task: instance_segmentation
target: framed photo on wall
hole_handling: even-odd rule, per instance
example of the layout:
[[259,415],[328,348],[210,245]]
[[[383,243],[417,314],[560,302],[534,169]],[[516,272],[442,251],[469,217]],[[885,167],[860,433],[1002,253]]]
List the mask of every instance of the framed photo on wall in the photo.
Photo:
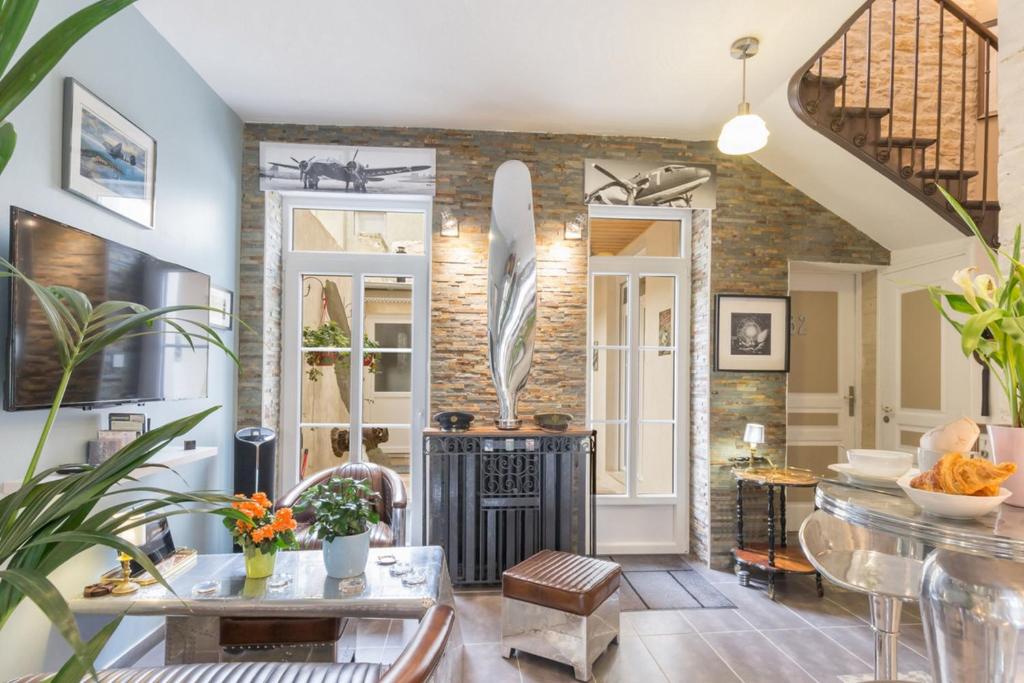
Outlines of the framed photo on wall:
[[755,372],[789,372],[790,330],[790,298],[786,296],[773,296],[718,294],[716,298],[715,314],[716,346],[714,371]]
[[69,76],[64,82],[64,102],[62,180],[62,188],[150,229],[155,227],[155,201],[156,141],[149,135],[75,80]]
[[233,292],[211,285],[209,298],[210,300],[210,307],[217,310],[210,312],[210,324],[212,327],[226,330],[231,330],[233,326]]

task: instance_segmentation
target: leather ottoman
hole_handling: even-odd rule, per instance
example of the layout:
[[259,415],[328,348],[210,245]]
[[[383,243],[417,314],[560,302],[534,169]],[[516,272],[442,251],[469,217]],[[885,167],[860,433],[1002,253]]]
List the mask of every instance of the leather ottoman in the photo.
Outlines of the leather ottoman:
[[516,649],[572,666],[577,680],[589,681],[593,663],[619,635],[619,587],[622,569],[615,563],[564,552],[543,550],[504,572],[502,576],[502,655],[507,658]]

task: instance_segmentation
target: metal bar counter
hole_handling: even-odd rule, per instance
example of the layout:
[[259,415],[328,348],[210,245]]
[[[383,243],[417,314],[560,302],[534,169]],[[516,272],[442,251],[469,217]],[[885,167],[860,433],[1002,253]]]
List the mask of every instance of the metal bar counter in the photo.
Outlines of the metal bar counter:
[[[923,561],[917,586],[920,605],[933,678],[938,683],[960,683],[966,681],[985,681],[989,683],[1013,683],[1019,680],[1016,674],[1020,631],[1024,630],[1024,509],[1004,504],[986,516],[975,519],[953,519],[926,514],[901,492],[887,492],[822,480],[816,491],[815,502],[823,512],[856,527],[889,535],[897,540],[896,555]],[[879,567],[862,566],[861,573],[870,574]],[[898,633],[898,608],[893,621],[894,633]],[[870,590],[872,601],[876,596],[877,586]],[[861,552],[863,558],[872,554]]]

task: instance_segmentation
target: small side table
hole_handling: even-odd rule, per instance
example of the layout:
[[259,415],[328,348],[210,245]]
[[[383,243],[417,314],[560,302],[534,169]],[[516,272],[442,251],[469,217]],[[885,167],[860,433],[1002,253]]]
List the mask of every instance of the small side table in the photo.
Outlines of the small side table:
[[[807,559],[800,547],[789,547],[787,543],[786,498],[787,488],[809,488],[817,486],[817,478],[810,474],[799,470],[758,467],[733,469],[737,487],[736,507],[737,521],[736,546],[733,550],[736,571],[740,585],[749,586],[751,569],[756,569],[767,574],[767,594],[770,599],[775,600],[775,581],[777,574],[789,573],[815,576],[818,598],[823,596],[821,576]],[[767,543],[746,543],[744,539],[743,494],[744,484],[767,489]],[[780,529],[776,530],[776,490],[778,494],[779,518]]]

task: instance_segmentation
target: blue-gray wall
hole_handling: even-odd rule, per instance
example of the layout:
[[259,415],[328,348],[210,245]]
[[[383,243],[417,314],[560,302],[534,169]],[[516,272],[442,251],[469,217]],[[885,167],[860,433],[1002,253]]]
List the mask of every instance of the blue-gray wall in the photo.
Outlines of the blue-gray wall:
[[[20,138],[13,160],[0,177],[0,253],[8,256],[8,207],[14,204],[211,275],[213,284],[237,291],[242,122],[134,8],[126,9],[78,43],[12,117]],[[61,165],[62,80],[71,75],[157,139],[156,230],[146,230],[60,189]],[[148,403],[144,409],[156,425],[216,404],[224,406],[192,434],[199,444],[219,446],[220,456],[183,467],[180,473],[192,488],[231,489],[231,433],[234,422],[236,370],[222,354],[211,352],[208,400]],[[32,604],[25,602],[0,634],[0,680],[31,672],[52,670],[65,660],[69,651]],[[0,413],[0,481],[20,480],[45,417],[45,411]],[[86,439],[94,438],[106,411],[62,410],[43,460],[44,465],[83,460]],[[176,518],[172,527],[177,543],[209,551],[225,551],[230,547],[224,529],[211,518]],[[115,565],[113,551],[97,548],[51,577],[69,594],[94,581],[100,570]],[[48,0],[41,2],[25,43],[33,41],[70,13],[88,4],[85,0]],[[128,618],[98,661],[104,665],[159,625],[156,619]],[[146,481],[182,489],[180,480],[164,474]],[[0,318],[6,320],[6,287],[2,288]],[[83,623],[84,630],[93,630],[97,621]],[[227,338],[234,344],[234,331]]]

